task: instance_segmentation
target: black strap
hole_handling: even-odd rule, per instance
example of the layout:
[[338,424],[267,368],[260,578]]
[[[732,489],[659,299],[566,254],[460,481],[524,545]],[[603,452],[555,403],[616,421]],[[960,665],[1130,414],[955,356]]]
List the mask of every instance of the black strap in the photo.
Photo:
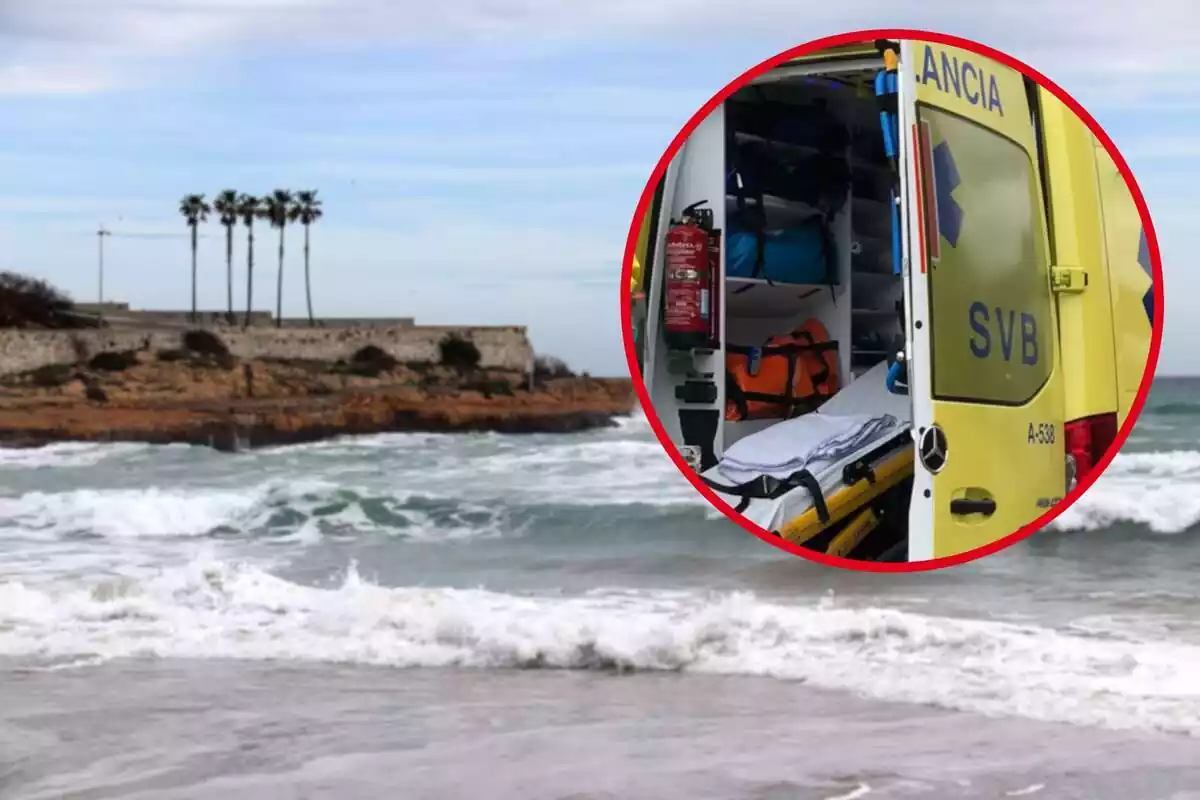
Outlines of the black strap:
[[748,400],[742,388],[738,383],[730,370],[726,369],[726,399],[733,402],[739,415],[739,419],[745,420],[749,417]]
[[843,483],[849,486],[863,479],[867,480],[869,484],[875,484],[876,476],[870,464],[884,454],[898,448],[905,440],[905,434],[902,435],[892,438],[868,452],[843,468]]
[[837,341],[817,342],[811,340],[811,335],[804,331],[800,331],[793,334],[799,336],[808,336],[812,343],[766,344],[756,347],[733,344],[726,345],[726,352],[749,356],[753,350],[760,350],[765,355],[786,355],[802,352],[822,352],[839,349],[839,345]]
[[752,500],[758,499],[773,500],[800,486],[809,492],[821,524],[829,523],[830,515],[819,483],[809,470],[800,470],[781,480],[769,475],[763,475],[750,481],[732,486],[719,484],[701,475],[701,480],[712,489],[720,493],[742,498],[735,510],[742,513]]
[[[822,353],[838,349],[837,342],[830,342],[818,344],[810,332],[801,330],[793,334],[807,340],[807,344],[802,346],[812,352]],[[829,379],[831,370],[824,358],[819,358],[821,369],[809,378],[815,389],[818,385],[825,385]]]

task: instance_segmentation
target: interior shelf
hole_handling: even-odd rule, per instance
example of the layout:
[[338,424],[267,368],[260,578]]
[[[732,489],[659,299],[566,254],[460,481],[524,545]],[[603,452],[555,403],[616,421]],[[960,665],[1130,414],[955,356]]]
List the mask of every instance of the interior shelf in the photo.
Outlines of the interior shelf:
[[[791,152],[801,155],[814,155],[822,153],[817,147],[772,139],[755,134],[743,132],[735,132],[735,138],[738,143],[761,143],[785,152]],[[875,173],[889,174],[891,170],[890,165],[861,155],[851,154],[848,160],[852,170],[860,170]]]
[[725,300],[728,312],[737,316],[748,318],[774,318],[795,316],[798,302],[811,298],[819,292],[830,292],[830,286],[822,284],[797,284],[766,281],[762,279],[729,277],[726,281],[726,291]]
[[733,135],[738,143],[761,143],[785,152],[791,152],[803,155],[815,155],[821,152],[817,147],[772,139],[756,134],[741,132],[737,132]]
[[[774,222],[782,227],[820,214],[819,210],[808,204],[800,201],[792,200],[765,193],[762,197],[762,206],[771,215]],[[731,208],[736,208],[737,196],[733,194],[726,194],[727,205]],[[747,198],[746,203],[748,208],[756,207],[758,203],[757,198],[751,199]]]

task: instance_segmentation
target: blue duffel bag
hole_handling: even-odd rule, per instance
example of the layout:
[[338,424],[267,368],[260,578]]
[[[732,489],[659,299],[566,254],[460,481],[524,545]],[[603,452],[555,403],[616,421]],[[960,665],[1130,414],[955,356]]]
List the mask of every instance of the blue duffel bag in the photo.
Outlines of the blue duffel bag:
[[726,272],[730,278],[757,278],[784,283],[818,285],[830,285],[836,283],[833,253],[827,227],[819,216],[795,226],[775,231],[756,232],[732,222],[727,235]]

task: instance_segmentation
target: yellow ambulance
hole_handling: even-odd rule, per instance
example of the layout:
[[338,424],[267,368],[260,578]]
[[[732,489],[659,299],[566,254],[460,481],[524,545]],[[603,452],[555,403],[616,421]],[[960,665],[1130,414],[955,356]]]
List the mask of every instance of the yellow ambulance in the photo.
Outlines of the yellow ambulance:
[[[756,527],[822,555],[893,563],[954,557],[1005,538],[1042,516],[1102,460],[1150,377],[1153,334],[1162,312],[1146,235],[1133,192],[1102,142],[1067,104],[1020,72],[957,43],[903,39],[841,45],[780,63],[727,94],[697,122],[658,180],[644,218],[635,221],[628,335],[651,420],[695,472],[694,480]],[[704,288],[711,335],[704,345],[675,346],[671,326],[681,318],[671,304],[697,277],[673,264],[665,243],[682,225],[703,225],[717,252]],[[710,210],[698,223],[693,217],[698,203]],[[823,340],[796,338],[802,327]]]

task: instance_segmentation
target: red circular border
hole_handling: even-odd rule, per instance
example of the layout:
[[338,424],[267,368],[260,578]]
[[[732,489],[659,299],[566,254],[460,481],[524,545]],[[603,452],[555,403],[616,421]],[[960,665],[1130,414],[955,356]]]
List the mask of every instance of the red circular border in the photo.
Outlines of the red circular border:
[[[1128,165],[1099,123],[1076,101],[1049,78],[1020,61],[990,47],[960,37],[915,29],[874,29],[829,36],[791,48],[747,70],[724,87],[687,121],[656,165],[640,197],[627,239],[621,278],[621,326],[626,357],[634,388],[654,433],[676,466],[704,498],[731,520],[764,541],[794,555],[823,564],[867,572],[920,572],[958,565],[992,554],[1034,534],[1076,502],[1097,480],[1127,440],[1145,404],[1159,358],[1163,326],[1164,298],[1160,252],[1149,209]],[[1042,516],[1009,535],[987,545],[956,555],[916,562],[894,563],[866,562],[819,553],[781,539],[743,517],[705,485],[689,467],[671,441],[653,407],[639,370],[631,325],[631,297],[628,289],[640,225],[658,184],[672,159],[695,129],[726,98],[758,76],[791,59],[826,48],[878,39],[910,39],[946,45],[972,51],[1001,63],[1034,79],[1040,87],[1048,90],[1080,117],[1106,148],[1126,182],[1139,213],[1147,242],[1153,271],[1154,313],[1150,352],[1136,398],[1125,421],[1108,451],[1084,481]]]

